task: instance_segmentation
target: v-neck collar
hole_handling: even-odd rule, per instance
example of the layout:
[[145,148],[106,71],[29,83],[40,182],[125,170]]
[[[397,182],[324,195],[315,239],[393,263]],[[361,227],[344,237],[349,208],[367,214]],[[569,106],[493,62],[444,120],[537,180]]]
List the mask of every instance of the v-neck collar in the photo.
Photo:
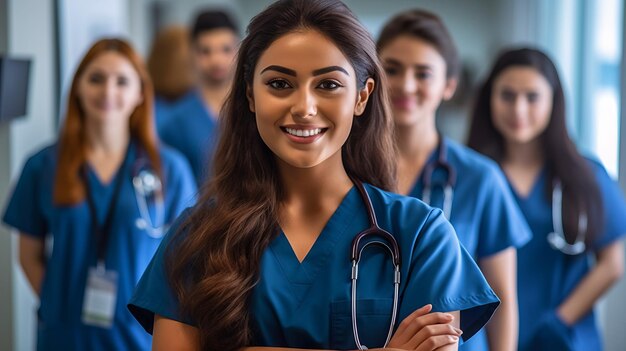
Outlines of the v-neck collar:
[[355,186],[353,186],[343,199],[322,230],[320,234],[302,262],[299,261],[290,243],[282,230],[276,239],[270,244],[270,248],[274,256],[279,263],[285,275],[287,280],[294,284],[303,285],[308,285],[312,284],[321,268],[325,266],[327,262],[334,252],[333,248],[336,243],[342,236],[352,222],[353,213],[360,210],[364,205],[360,203],[362,201]]
[[547,176],[547,167],[544,165],[535,177],[534,183],[533,183],[529,192],[525,195],[521,195],[513,185],[511,181],[507,178],[507,182],[511,191],[519,202],[526,202],[534,198],[535,194],[540,190],[542,184],[544,183]]
[[113,176],[106,182],[101,179],[91,164],[87,161],[84,163],[86,167],[88,176],[88,180],[90,181],[90,185],[95,186],[100,189],[107,189],[111,187],[119,176],[124,176],[119,173],[125,168],[125,163],[131,164],[134,160],[135,147],[133,141],[131,140],[128,146],[122,162],[115,171]]

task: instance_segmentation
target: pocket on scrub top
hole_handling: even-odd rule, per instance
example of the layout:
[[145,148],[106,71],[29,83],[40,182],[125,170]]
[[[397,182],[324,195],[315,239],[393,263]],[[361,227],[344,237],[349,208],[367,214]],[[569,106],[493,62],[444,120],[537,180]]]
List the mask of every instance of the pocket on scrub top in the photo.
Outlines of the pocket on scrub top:
[[[369,348],[382,347],[386,340],[391,321],[393,299],[389,298],[382,298],[380,299],[357,299],[357,319],[358,333],[361,343]],[[331,310],[331,318],[330,345],[332,349],[356,349],[352,327],[351,301],[338,301],[332,303]]]

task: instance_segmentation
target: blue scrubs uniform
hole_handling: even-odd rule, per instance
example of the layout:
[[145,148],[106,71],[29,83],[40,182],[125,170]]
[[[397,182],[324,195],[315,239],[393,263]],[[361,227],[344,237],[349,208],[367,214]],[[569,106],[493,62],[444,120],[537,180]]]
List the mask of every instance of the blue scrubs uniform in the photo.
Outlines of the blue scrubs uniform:
[[[476,261],[495,254],[510,247],[520,248],[531,239],[531,231],[515,201],[504,176],[496,163],[468,148],[444,137],[442,145],[445,149],[446,161],[456,172],[456,182],[449,221],[453,226],[461,243]],[[487,333],[483,330],[470,341],[461,346],[460,350],[488,350]],[[430,205],[443,208],[443,190],[439,185],[431,190]],[[409,195],[421,199],[423,195],[424,185],[424,172],[421,173]],[[443,184],[447,179],[447,172],[437,167],[432,176],[432,184]],[[440,151],[438,147],[430,157],[426,164],[430,164],[437,160]]]
[[[532,229],[534,235],[530,243],[518,251],[518,292],[520,325],[519,350],[523,351],[562,350],[602,350],[602,343],[593,311],[584,316],[574,326],[568,327],[555,316],[556,309],[573,291],[590,269],[590,253],[570,256],[553,249],[547,241],[547,236],[553,229],[551,199],[547,198],[546,191],[550,191],[547,172],[544,168],[527,197],[515,195],[518,203]],[[596,252],[619,239],[626,233],[626,205],[620,189],[598,162],[589,161],[600,189],[605,213],[605,222],[604,231],[600,234],[591,250]]]
[[218,124],[216,118],[209,112],[198,91],[192,91],[181,98],[171,109],[168,116],[161,124],[158,130],[159,135],[162,141],[181,152],[187,159],[192,169],[198,185],[204,181],[210,173],[212,160],[214,149],[217,145],[218,129]]
[[[126,306],[134,288],[161,241],[148,235],[146,231],[138,229],[134,222],[140,215],[132,183],[132,170],[138,153],[135,145],[129,146],[129,166],[124,174],[118,173],[109,184],[102,184],[92,169],[88,168],[87,177],[94,200],[99,223],[103,222],[111,200],[117,177],[123,177],[111,228],[105,259],[106,270],[115,270],[118,275],[117,299],[113,324],[110,330],[83,324],[81,319],[88,268],[95,267],[97,261],[96,240],[92,232],[92,220],[87,200],[71,206],[60,206],[53,203],[54,176],[57,168],[57,146],[53,145],[37,153],[26,162],[3,218],[4,222],[24,235],[53,241],[52,252],[47,258],[40,299],[38,318],[37,350],[150,350],[151,340],[133,319]],[[190,169],[183,157],[173,150],[164,148],[160,151],[165,196],[164,209],[167,223],[171,223],[187,206],[193,204],[196,188]],[[149,209],[154,219],[154,205],[148,202]]]
[[[356,234],[369,227],[366,206],[354,186],[329,220],[303,262],[299,262],[286,237],[282,232],[272,241],[261,257],[260,278],[251,295],[250,302],[253,346],[266,346],[333,349],[356,349],[352,333],[350,305],[351,243]],[[434,311],[461,311],[462,338],[466,340],[476,333],[490,318],[499,302],[472,259],[459,243],[453,229],[440,210],[432,208],[415,199],[386,192],[366,184],[379,225],[394,235],[401,251],[401,282],[397,325],[412,312],[431,302]],[[379,249],[369,248],[364,251],[360,265],[357,298],[359,331],[362,343],[371,348],[382,346],[385,341],[391,317],[393,295],[393,269],[389,255]],[[141,280],[129,305],[130,310],[147,331],[151,332],[155,313],[193,326],[193,321],[180,314],[178,304],[165,275],[164,258],[167,238],[160,247]]]
[[163,126],[168,119],[171,113],[172,107],[175,106],[176,101],[171,101],[160,96],[155,96],[154,103],[154,110],[155,120],[157,131],[162,130]]

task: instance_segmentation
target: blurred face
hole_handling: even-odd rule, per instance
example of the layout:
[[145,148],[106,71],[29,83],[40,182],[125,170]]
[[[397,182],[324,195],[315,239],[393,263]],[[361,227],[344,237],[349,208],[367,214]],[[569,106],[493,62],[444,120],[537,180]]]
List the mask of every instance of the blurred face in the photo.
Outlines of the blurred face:
[[513,66],[501,72],[494,82],[491,98],[491,109],[494,126],[508,142],[523,144],[533,141],[543,133],[549,122],[552,111],[553,92],[549,83],[542,74],[533,68],[521,66]]
[[279,160],[293,167],[302,168],[314,167],[333,157],[341,158],[341,149],[349,136],[354,117],[362,114],[374,84],[372,79],[367,80],[364,90],[357,90],[355,71],[346,57],[331,41],[316,31],[307,30],[289,33],[274,41],[260,57],[255,68],[252,87],[248,89],[249,108],[256,114],[257,127],[261,137]]
[[228,29],[216,29],[204,32],[201,32],[194,41],[194,61],[197,72],[199,75],[202,83],[210,86],[226,84],[229,82],[233,74],[232,69],[236,52],[236,46],[238,42],[238,38],[232,30]]
[[79,79],[77,93],[78,99],[87,119],[101,123],[128,123],[130,116],[143,99],[140,77],[130,61],[117,52],[110,51],[97,56],[85,69]]
[[390,90],[391,106],[396,125],[401,126],[413,125],[429,118],[434,118],[436,111],[442,100],[451,98],[456,88],[456,80],[446,78],[446,63],[435,47],[423,40],[410,36],[399,36],[384,47],[380,53],[380,57],[388,77]]

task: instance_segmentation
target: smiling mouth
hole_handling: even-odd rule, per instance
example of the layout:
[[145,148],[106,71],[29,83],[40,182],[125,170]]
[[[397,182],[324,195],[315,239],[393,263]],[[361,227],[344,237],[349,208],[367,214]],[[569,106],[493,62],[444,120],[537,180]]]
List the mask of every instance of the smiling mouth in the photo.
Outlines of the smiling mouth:
[[324,133],[328,128],[303,129],[281,127],[281,131],[282,130],[288,134],[296,137],[305,138],[314,137]]

